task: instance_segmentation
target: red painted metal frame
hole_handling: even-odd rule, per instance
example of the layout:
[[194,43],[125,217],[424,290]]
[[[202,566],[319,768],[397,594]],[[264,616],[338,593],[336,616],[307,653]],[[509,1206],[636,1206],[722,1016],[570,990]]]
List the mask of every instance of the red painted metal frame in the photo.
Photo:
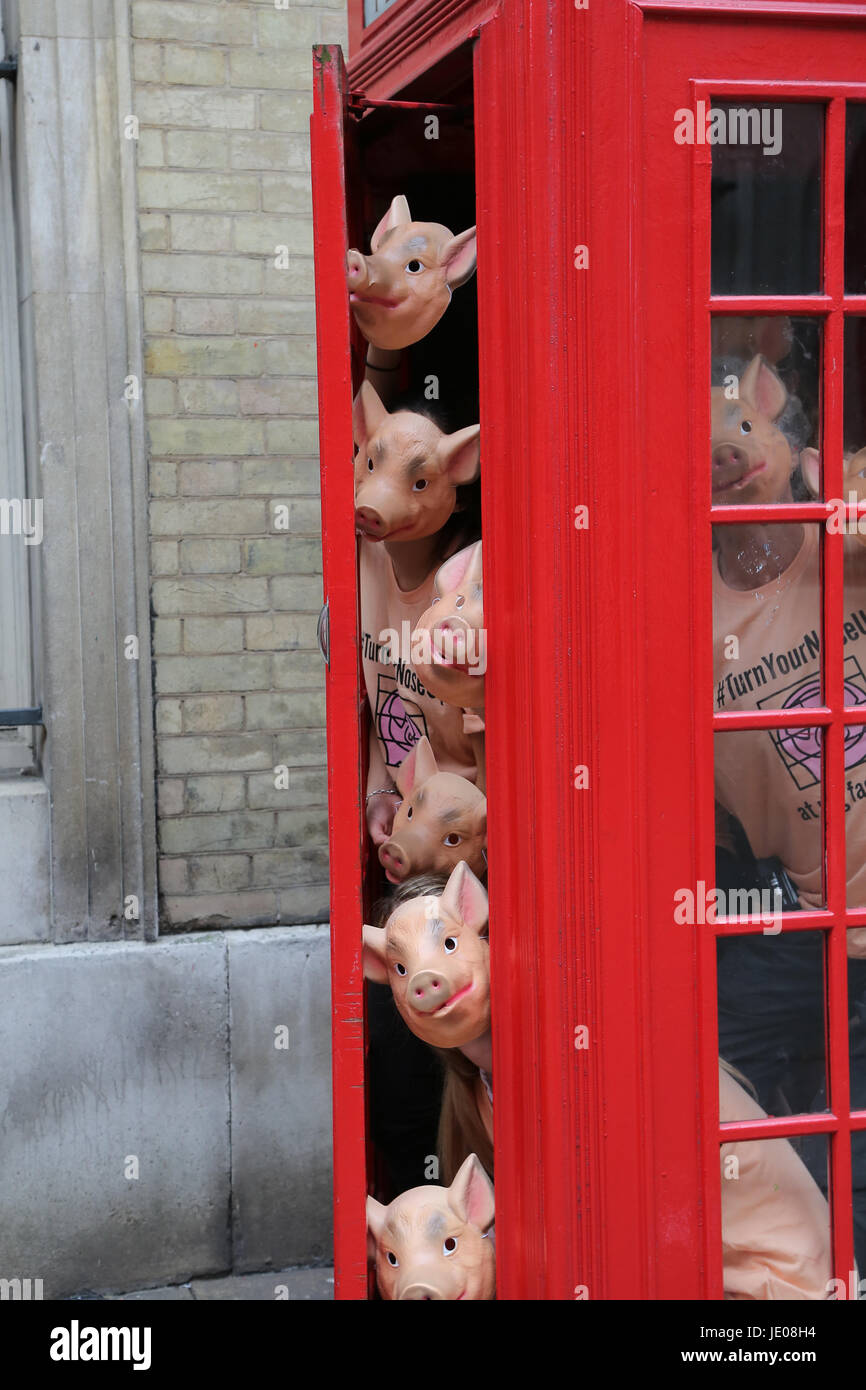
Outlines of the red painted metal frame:
[[[693,930],[673,925],[674,891],[714,877],[709,438],[709,312],[766,310],[766,299],[711,300],[709,289],[709,153],[673,144],[673,111],[725,82],[766,94],[775,80],[849,83],[866,69],[866,5],[593,1],[585,12],[559,0],[501,0],[501,4],[406,0],[375,21],[351,59],[351,86],[378,100],[395,95],[480,27],[475,54],[480,389],[486,621],[491,632],[487,724],[494,1046],[498,1290],[502,1299],[721,1298],[719,1140],[771,1133],[828,1132],[834,1150],[836,1266],[850,1259],[850,1151],[846,1178],[843,1138],[865,1120],[848,1114],[843,928],[866,916],[844,911],[842,814],[828,812],[830,895],[827,911],[792,916],[784,930],[827,929],[830,945],[832,1113],[720,1128],[717,1101],[716,939],[753,926],[741,920]],[[317,78],[316,214],[322,452],[325,473],[326,585],[332,616],[329,718],[332,804],[338,1297],[363,1297],[363,1086],[360,1014],[360,852],[353,817],[363,826],[358,779],[356,588],[349,504],[336,501],[351,451],[348,327],[342,272],[346,217],[333,198],[342,178],[336,69]],[[831,553],[825,612],[826,705],[802,717],[827,729],[828,794],[841,793],[842,686],[840,573]],[[827,489],[841,479],[840,404],[828,382],[826,439],[837,438]],[[841,286],[828,284],[826,296],[784,300],[786,308],[833,316]],[[839,237],[838,166],[832,206],[831,240]],[[574,269],[575,246],[589,247],[590,271]],[[574,507],[589,507],[589,530],[574,529]],[[760,725],[800,722],[780,713],[760,716]],[[586,766],[589,786],[576,789],[575,768]],[[574,1047],[580,1026],[588,1028],[589,1048]],[[866,295],[845,306],[865,312]]]
[[329,608],[329,663],[327,693],[331,937],[335,1294],[339,1299],[363,1299],[367,1297],[365,1054],[361,953],[362,883],[365,829],[359,684],[358,599],[351,461],[354,456],[349,311],[344,279],[347,244],[344,134],[346,126],[347,78],[339,47],[320,46],[314,49],[314,110],[311,127],[316,276],[316,298],[323,549],[323,592]]
[[388,97],[401,90],[461,44],[496,11],[498,0],[399,0],[367,27],[363,27],[363,0],[349,0],[350,79],[353,90],[362,90],[370,97]]
[[[491,976],[493,1006],[498,1294],[505,1299],[567,1299],[602,1296],[602,1228],[590,1215],[604,1179],[601,1151],[586,1136],[588,1116],[598,1113],[599,1038],[596,1029],[595,973],[585,959],[584,936],[596,913],[584,905],[592,893],[591,791],[575,791],[575,765],[590,764],[590,787],[598,786],[591,740],[592,666],[578,667],[578,649],[589,643],[590,593],[586,538],[574,526],[574,505],[588,500],[582,411],[586,361],[579,349],[587,321],[586,288],[565,250],[583,237],[574,211],[586,202],[585,150],[577,139],[562,144],[562,124],[579,106],[586,84],[585,51],[563,6],[503,4],[502,12],[483,27],[475,51],[476,153],[480,391],[486,625],[492,638],[486,697]],[[576,1050],[581,1025],[589,1029],[589,1048]]]

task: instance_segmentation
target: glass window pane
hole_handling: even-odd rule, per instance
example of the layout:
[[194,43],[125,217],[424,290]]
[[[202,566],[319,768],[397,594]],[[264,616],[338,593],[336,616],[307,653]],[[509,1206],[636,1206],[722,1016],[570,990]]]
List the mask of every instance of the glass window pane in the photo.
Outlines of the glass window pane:
[[846,169],[845,225],[845,289],[848,294],[866,294],[866,104],[849,104],[847,108]]
[[823,745],[823,731],[805,726],[788,729],[736,730],[715,735],[716,856],[731,875],[731,886],[781,891],[784,910],[813,910],[824,906],[821,760]]
[[861,1299],[866,1298],[866,1131],[852,1134],[853,1214],[854,1230],[855,1260],[860,1277],[855,1281],[849,1270],[847,1297],[855,1296]]
[[[853,908],[866,907],[866,725],[847,725],[845,729],[845,812],[847,870],[847,906]],[[863,693],[866,682],[863,671],[866,655],[851,655],[845,658],[845,703],[865,704],[866,698]],[[846,617],[846,635],[850,623]],[[866,928],[861,933],[866,940]]]
[[821,319],[807,317],[715,315],[711,325],[711,449],[714,504],[763,504],[810,500],[821,493],[819,458],[821,443],[820,412]]
[[866,497],[866,487],[860,474],[866,466],[866,457],[861,456],[854,467],[854,458],[866,448],[866,317],[853,315],[846,318],[844,332],[844,436],[845,472],[851,479],[850,486]]
[[[816,1173],[812,1173],[797,1147],[797,1139],[754,1140],[720,1145],[724,1295],[730,1299],[771,1300],[824,1300],[830,1296],[832,1269],[830,1213],[826,1198],[827,1140],[819,1135],[812,1157]],[[726,1100],[736,1109],[749,1108],[749,1118],[759,1118],[762,1112],[735,1078],[720,1073],[720,1108],[724,1119]]]
[[826,1111],[825,980],[825,951],[823,933],[816,931],[787,933],[719,937],[717,948],[720,1057],[737,1071],[742,1089],[744,1078],[748,1091],[732,1091],[730,1120],[750,1119],[755,1102],[768,1114],[775,1116]]
[[717,294],[810,294],[821,290],[821,169],[824,116],[824,105],[797,103],[756,103],[742,99],[714,100],[703,124],[712,150],[712,293]]

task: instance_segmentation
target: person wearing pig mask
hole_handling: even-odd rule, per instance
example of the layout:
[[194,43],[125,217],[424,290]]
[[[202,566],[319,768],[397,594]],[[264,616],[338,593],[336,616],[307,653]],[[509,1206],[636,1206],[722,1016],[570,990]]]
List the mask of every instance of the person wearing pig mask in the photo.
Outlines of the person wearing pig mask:
[[478,541],[447,559],[435,576],[431,606],[419,619],[413,634],[413,668],[429,691],[445,702],[462,708],[464,731],[472,740],[477,766],[477,786],[486,791],[484,736],[484,678],[487,666],[486,635],[483,616],[482,542]]
[[397,787],[403,799],[395,815],[390,837],[379,849],[378,856],[389,882],[396,884],[420,873],[448,873],[463,859],[477,876],[485,876],[487,871],[486,844],[487,820],[487,800],[479,789],[466,779],[440,771],[428,739],[422,736],[396,772]]
[[462,513],[462,491],[477,480],[480,463],[480,426],[474,425],[447,435],[427,416],[408,411],[387,412],[371,383],[364,381],[354,404],[354,433],[358,451],[354,463],[356,528],[359,534],[361,632],[363,671],[371,715],[366,824],[377,848],[389,839],[399,797],[393,775],[422,735],[428,737],[440,770],[476,782],[475,752],[459,711],[431,695],[410,665],[411,632],[419,616],[429,607],[436,571],[449,553],[473,538],[474,520],[471,512]]
[[[794,522],[770,525],[745,522],[713,528],[714,709],[719,712],[812,707],[821,704],[820,619],[820,549],[818,527]],[[823,907],[823,849],[821,823],[821,738],[812,730],[737,730],[717,735],[715,742],[718,876],[731,874],[731,887],[751,889],[778,885],[786,911]],[[761,1106],[771,1113],[825,1109],[824,959],[821,932],[728,937],[719,942],[718,962],[720,1051],[754,1083]],[[740,375],[738,399],[729,399],[721,386],[711,390],[713,503],[790,503],[793,499],[792,478],[798,465],[813,494],[820,490],[818,453],[813,449],[794,450],[781,427],[792,404],[781,378],[758,354]],[[866,604],[866,548],[855,535],[845,539],[844,596],[846,704],[866,703]],[[847,899],[849,906],[866,905],[866,741],[854,737],[846,746]],[[848,930],[852,1105],[866,1105],[866,928]],[[855,1161],[855,1228],[858,1263],[866,1264],[866,1169]],[[817,1139],[803,1140],[802,1156],[819,1186],[826,1190],[826,1146]]]
[[[469,1152],[476,1152],[488,1174],[493,1172],[492,1121],[492,1048],[490,1022],[488,907],[485,889],[465,863],[459,863],[448,879],[432,876],[408,880],[381,904],[377,915],[380,925],[364,927],[364,973],[368,980],[390,984],[395,1006],[412,1034],[429,1044],[445,1068],[445,1089],[440,1120],[440,1154],[452,1177],[460,1163],[449,1163],[457,1148],[466,1139],[470,1145],[459,1154],[461,1163]],[[443,1125],[448,1132],[443,1148]]]
[[435,327],[450,304],[453,290],[470,280],[476,269],[476,230],[474,226],[456,235],[440,223],[413,221],[406,197],[398,194],[378,224],[371,238],[371,254],[367,257],[355,248],[347,252],[347,286],[352,313],[365,339],[374,348],[389,354],[420,341]]
[[[819,652],[808,631],[820,622],[820,565],[818,527],[796,523],[758,525],[748,522],[714,527],[713,601],[714,607],[714,708],[718,712],[813,706],[821,704]],[[716,739],[716,799],[739,822],[757,859],[779,858],[804,909],[822,906],[823,851],[815,792],[810,787],[820,780],[820,747],[807,746],[809,734],[795,751],[797,777],[785,745],[765,730],[742,730]],[[792,475],[798,464],[815,491],[818,486],[818,455],[813,448],[796,455],[777,423],[788,405],[788,394],[782,380],[759,355],[747,365],[739,383],[739,399],[729,400],[720,386],[712,390],[712,492],[714,504],[792,502]],[[866,636],[866,551],[853,537],[845,555],[845,623],[853,643]],[[866,904],[866,782],[861,793],[849,789],[849,846],[858,845],[860,851],[849,864],[848,901],[850,906]],[[866,680],[858,670],[848,678],[847,703],[866,704]],[[866,929],[850,933],[850,954],[866,957]],[[866,762],[866,743],[846,760],[848,775],[860,781],[853,769]]]
[[491,1300],[495,1297],[494,1194],[492,1184],[475,1154],[469,1154],[448,1188],[429,1184],[406,1191],[386,1207],[371,1197],[367,1198],[368,1251],[376,1265],[378,1289],[383,1299],[397,1301],[432,1301]]

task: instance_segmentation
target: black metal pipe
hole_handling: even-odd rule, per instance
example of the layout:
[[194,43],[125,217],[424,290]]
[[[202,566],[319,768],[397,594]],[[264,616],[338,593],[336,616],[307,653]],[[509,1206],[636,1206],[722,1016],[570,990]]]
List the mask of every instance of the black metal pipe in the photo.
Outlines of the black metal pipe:
[[43,723],[43,711],[41,706],[34,708],[25,708],[6,710],[0,710],[0,728],[39,725]]

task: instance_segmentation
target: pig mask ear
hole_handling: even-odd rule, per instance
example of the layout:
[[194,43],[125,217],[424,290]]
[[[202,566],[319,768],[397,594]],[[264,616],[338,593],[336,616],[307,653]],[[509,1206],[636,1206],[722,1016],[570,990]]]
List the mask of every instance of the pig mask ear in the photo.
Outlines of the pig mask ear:
[[813,448],[806,448],[800,452],[800,463],[803,479],[811,495],[816,498],[820,497],[821,490],[820,473],[820,456],[817,450]]
[[381,1236],[384,1226],[384,1221],[387,1208],[373,1197],[368,1195],[366,1201],[367,1245],[369,1259],[375,1260],[377,1243]]
[[480,423],[443,437],[439,446],[439,451],[445,465],[449,480],[455,487],[473,482],[478,476],[480,465]]
[[460,1219],[482,1231],[486,1231],[493,1222],[495,1214],[494,1201],[494,1188],[478,1157],[473,1152],[461,1165],[448,1191],[448,1203]]
[[451,874],[440,898],[439,910],[441,915],[446,915],[479,933],[488,922],[488,899],[485,889],[465,861],[461,860],[455,867]]
[[441,263],[446,273],[446,282],[452,290],[464,284],[475,273],[477,261],[476,234],[476,227],[474,226],[452,238],[444,247],[441,254]]
[[739,396],[745,403],[754,407],[770,420],[776,420],[784,409],[788,399],[788,392],[782,381],[759,353],[750,362],[739,383]]
[[363,928],[363,947],[362,958],[364,977],[376,983],[386,984],[389,982],[388,963],[385,949],[386,943],[386,929],[365,924]]
[[438,766],[430,743],[426,736],[421,736],[407,757],[397,769],[394,775],[397,786],[403,798],[408,798],[413,791],[439,772]]
[[377,226],[371,238],[371,250],[375,255],[385,233],[401,225],[410,223],[412,219],[407,199],[404,195],[397,195],[392,200],[390,207]]
[[362,449],[367,441],[373,437],[389,413],[371,384],[365,380],[362,384],[353,404],[353,431],[355,444]]
[[434,593],[439,597],[455,591],[466,580],[477,580],[481,582],[481,544],[479,540],[472,545],[464,548],[444,562],[436,574],[434,581]]

